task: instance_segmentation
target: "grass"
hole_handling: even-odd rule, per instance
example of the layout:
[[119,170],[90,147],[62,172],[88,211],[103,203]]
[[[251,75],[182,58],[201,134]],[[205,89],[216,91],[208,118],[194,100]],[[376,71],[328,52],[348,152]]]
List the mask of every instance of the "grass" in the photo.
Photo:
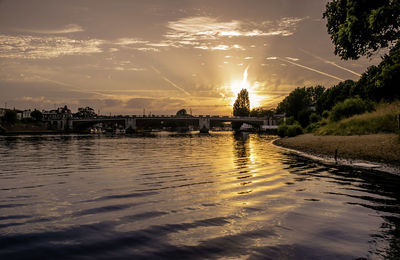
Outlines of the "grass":
[[321,121],[321,127],[315,129],[314,133],[318,135],[360,135],[382,133],[399,133],[398,124],[398,116],[400,113],[400,101],[392,103],[381,103],[377,105],[375,111],[353,116],[349,118],[341,120],[336,122],[325,119]]

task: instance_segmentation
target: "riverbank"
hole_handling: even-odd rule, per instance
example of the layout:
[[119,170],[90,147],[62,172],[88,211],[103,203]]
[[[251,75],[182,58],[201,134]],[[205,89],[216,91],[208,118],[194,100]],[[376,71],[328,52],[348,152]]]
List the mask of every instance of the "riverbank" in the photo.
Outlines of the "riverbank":
[[9,135],[30,134],[43,134],[60,133],[60,131],[52,130],[53,129],[48,129],[47,124],[45,124],[40,122],[37,122],[33,123],[27,123],[7,124],[0,125],[0,135]]
[[[398,135],[394,134],[377,134],[353,136],[317,136],[310,134],[305,134],[294,137],[278,139],[274,141],[274,144],[280,146],[316,156],[334,159],[336,148],[337,150],[337,160],[349,162],[346,164],[352,164],[352,161],[365,161],[381,165],[386,165],[392,168],[396,168],[400,174],[400,144],[398,140]],[[357,164],[362,165],[362,163]]]

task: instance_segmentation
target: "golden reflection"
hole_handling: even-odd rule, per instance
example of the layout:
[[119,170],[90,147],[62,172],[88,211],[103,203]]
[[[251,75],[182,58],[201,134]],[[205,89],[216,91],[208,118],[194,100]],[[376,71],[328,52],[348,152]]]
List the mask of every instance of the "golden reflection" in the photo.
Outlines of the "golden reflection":
[[249,134],[247,133],[238,133],[234,135],[234,145],[235,161],[236,167],[241,175],[237,177],[237,179],[242,180],[244,181],[242,182],[248,182],[248,180],[247,179],[252,177],[249,170],[250,157],[249,146]]

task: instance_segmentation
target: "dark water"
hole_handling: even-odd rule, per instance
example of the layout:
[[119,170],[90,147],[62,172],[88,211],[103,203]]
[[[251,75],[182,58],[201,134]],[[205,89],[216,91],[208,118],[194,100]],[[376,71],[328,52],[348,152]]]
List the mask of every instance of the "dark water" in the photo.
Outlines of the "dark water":
[[155,138],[91,136],[36,136],[0,137],[0,259],[207,259],[211,258],[252,259],[372,259],[395,258],[399,256],[399,220],[400,177],[324,165],[290,154],[271,144],[271,137],[253,135],[236,137],[230,133],[214,133],[208,136],[161,134]]

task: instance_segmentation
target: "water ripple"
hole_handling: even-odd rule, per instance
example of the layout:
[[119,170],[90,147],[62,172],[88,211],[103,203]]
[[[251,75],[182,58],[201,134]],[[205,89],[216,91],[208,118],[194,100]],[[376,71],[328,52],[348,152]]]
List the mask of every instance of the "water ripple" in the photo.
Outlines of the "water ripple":
[[[400,209],[399,176],[384,175],[337,166],[324,165],[280,149],[270,144],[274,137],[258,135],[235,135],[228,133],[170,135],[162,133],[152,138],[84,135],[0,137],[0,259],[169,259],[239,258],[256,259],[320,259],[389,258],[400,254]],[[11,158],[21,158],[17,162]]]

